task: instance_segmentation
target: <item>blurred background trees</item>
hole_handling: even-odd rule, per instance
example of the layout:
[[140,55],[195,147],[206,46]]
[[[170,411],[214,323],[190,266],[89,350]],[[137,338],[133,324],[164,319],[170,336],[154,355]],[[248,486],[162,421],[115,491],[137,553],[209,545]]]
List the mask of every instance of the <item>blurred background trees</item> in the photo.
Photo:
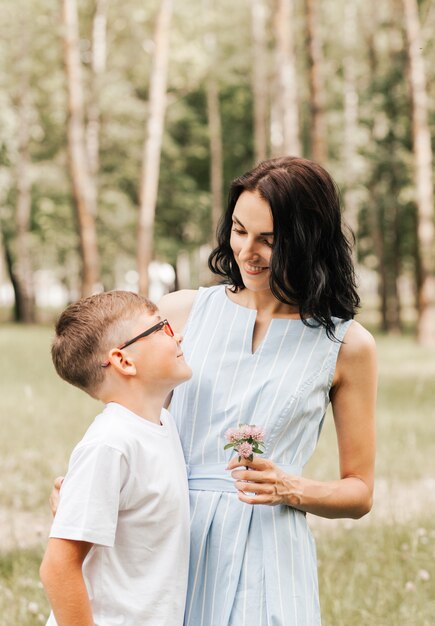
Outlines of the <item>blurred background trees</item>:
[[355,254],[366,316],[386,332],[398,333],[412,325],[421,343],[435,343],[435,274],[432,130],[435,123],[435,42],[435,5],[433,0],[239,0],[149,0],[31,0],[0,0],[0,26],[4,35],[0,43],[0,306],[5,320],[11,312],[16,321],[30,322],[40,319],[47,305],[54,306],[101,288],[140,288],[145,292],[155,273],[173,268],[176,286],[196,286],[211,280],[205,264],[230,180],[263,159],[280,154],[298,154],[323,162],[342,190],[345,219],[355,231],[357,242]]

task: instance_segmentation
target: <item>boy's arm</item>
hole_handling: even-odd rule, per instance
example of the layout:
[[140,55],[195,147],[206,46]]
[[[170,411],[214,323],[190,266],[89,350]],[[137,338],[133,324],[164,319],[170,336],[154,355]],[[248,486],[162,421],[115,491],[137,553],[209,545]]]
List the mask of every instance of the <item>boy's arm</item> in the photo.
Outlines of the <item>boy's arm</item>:
[[58,626],[94,626],[91,607],[82,572],[82,564],[93,544],[87,542],[54,538],[50,538],[40,569],[40,577],[54,613]]

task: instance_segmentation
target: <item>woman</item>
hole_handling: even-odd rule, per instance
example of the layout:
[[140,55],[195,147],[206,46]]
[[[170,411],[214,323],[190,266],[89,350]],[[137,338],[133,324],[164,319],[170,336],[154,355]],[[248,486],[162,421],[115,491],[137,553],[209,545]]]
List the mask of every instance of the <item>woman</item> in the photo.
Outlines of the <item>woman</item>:
[[[192,527],[190,574],[185,623],[189,626],[311,626],[320,624],[315,546],[306,521],[306,512],[329,518],[359,518],[371,510],[373,489],[375,446],[376,357],[373,337],[353,319],[358,303],[349,245],[342,231],[339,195],[330,175],[316,163],[300,158],[285,157],[266,161],[232,183],[227,209],[218,232],[218,245],[208,261],[212,272],[224,278],[224,284],[197,291],[186,290],[166,295],[158,305],[162,313],[184,337],[183,350],[194,373],[192,380],[174,392],[170,409],[177,422],[189,471]],[[340,480],[317,481],[302,477],[302,469],[314,451],[329,400],[332,405],[339,450]],[[266,430],[264,457],[240,463],[224,450],[224,431],[241,423],[257,424]]]

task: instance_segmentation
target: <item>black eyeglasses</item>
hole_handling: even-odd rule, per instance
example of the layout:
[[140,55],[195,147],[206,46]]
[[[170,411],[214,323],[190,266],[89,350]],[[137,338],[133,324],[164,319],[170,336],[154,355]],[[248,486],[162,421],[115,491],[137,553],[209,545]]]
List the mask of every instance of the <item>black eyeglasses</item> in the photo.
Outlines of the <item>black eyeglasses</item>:
[[[166,334],[171,337],[174,337],[174,332],[167,319],[166,319],[159,322],[155,325],[130,340],[126,341],[122,345],[118,346],[118,349],[123,349],[141,339],[152,334],[152,333],[157,332],[163,329]],[[102,367],[106,367],[109,365],[109,361],[107,360],[101,364]]]

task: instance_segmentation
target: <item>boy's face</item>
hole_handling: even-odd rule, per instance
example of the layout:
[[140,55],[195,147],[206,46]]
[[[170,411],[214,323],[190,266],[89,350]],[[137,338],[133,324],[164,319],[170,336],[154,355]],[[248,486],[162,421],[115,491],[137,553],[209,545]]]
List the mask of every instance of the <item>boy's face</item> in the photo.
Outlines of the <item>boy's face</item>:
[[[167,327],[163,326],[123,349],[130,354],[134,361],[138,375],[147,383],[151,383],[159,387],[168,387],[168,391],[191,377],[191,369],[185,361],[181,347],[182,336],[176,333],[172,337]],[[146,312],[131,323],[129,332],[131,336],[126,337],[126,341],[152,328],[163,320],[157,310],[154,314]]]

